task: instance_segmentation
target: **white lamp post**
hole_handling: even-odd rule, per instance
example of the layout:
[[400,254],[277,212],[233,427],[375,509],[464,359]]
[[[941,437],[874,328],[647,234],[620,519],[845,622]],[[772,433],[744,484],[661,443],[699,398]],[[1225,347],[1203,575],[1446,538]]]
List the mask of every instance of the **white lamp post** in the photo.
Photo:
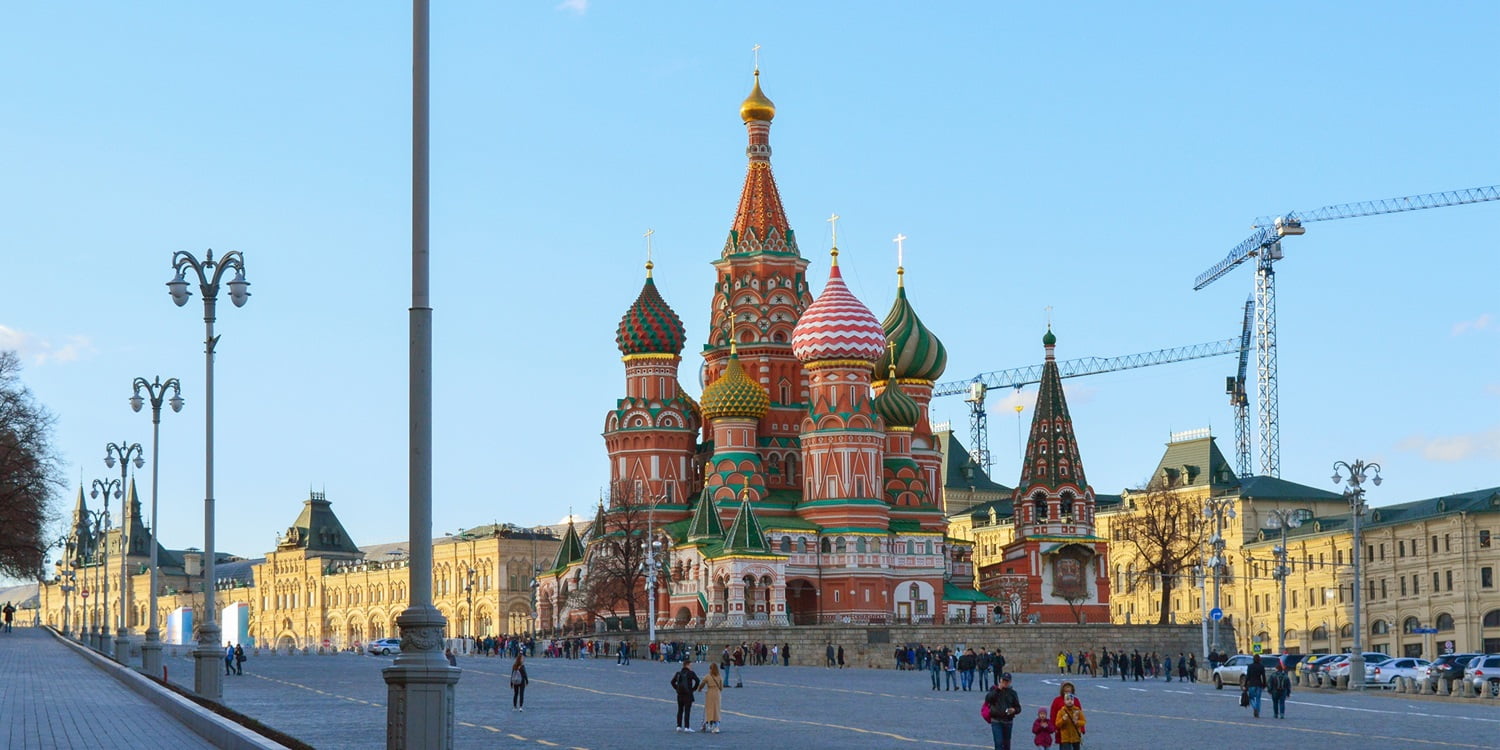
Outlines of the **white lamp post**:
[[222,654],[221,631],[216,618],[215,587],[215,533],[213,426],[214,402],[214,356],[218,337],[214,335],[216,303],[223,274],[228,270],[235,270],[235,276],[228,284],[231,301],[237,307],[243,307],[249,296],[242,253],[235,251],[224,253],[216,262],[211,249],[203,262],[183,250],[174,253],[172,263],[177,275],[167,285],[173,300],[179,306],[184,306],[190,297],[185,272],[191,270],[196,274],[204,304],[206,377],[205,382],[205,537],[203,565],[204,617],[199,629],[198,645],[194,652],[195,664],[194,690],[201,697],[216,701],[222,698],[222,682],[219,670]]
[[[153,676],[161,673],[161,646],[159,636],[158,605],[158,545],[156,537],[157,523],[159,460],[159,428],[162,403],[167,390],[171,389],[173,395],[168,401],[173,412],[180,412],[184,404],[178,379],[170,377],[164,384],[158,375],[152,383],[138,376],[133,383],[133,395],[129,400],[132,410],[138,413],[147,402],[151,404],[153,431],[153,460],[150,531],[149,545],[150,565],[149,619],[142,650],[142,667],[145,674]],[[141,395],[142,389],[146,391],[146,398]]]
[[1365,681],[1362,636],[1362,588],[1361,563],[1363,555],[1360,527],[1360,520],[1365,511],[1363,484],[1369,474],[1373,474],[1372,482],[1377,486],[1381,483],[1380,464],[1356,459],[1352,464],[1341,461],[1334,462],[1332,480],[1336,485],[1343,480],[1342,472],[1349,472],[1348,484],[1343,494],[1350,505],[1353,552],[1354,578],[1352,588],[1353,626],[1353,643],[1348,687],[1351,691],[1364,689]]

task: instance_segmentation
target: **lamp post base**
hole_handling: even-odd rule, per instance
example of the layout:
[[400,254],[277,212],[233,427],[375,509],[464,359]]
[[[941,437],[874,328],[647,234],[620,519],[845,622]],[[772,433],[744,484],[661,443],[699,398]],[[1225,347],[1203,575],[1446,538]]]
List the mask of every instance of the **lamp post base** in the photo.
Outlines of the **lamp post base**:
[[443,652],[443,631],[447,621],[434,607],[428,605],[409,608],[396,618],[402,637],[402,650],[392,666],[383,670],[383,677],[388,687],[386,746],[389,750],[447,750],[453,747],[455,688],[462,670],[450,667]]
[[1347,689],[1353,691],[1359,691],[1365,689],[1365,661],[1361,654],[1354,654],[1350,660],[1350,672],[1347,685]]
[[160,678],[162,667],[162,645],[159,639],[159,630],[151,629],[146,632],[144,641],[142,645],[142,672],[148,676],[156,678]]
[[198,644],[194,652],[194,691],[199,697],[215,701],[222,700],[222,677],[220,673],[225,663],[223,650],[220,644],[220,628],[215,624],[207,624],[200,629]]
[[117,662],[122,664],[126,663],[129,653],[129,638],[128,631],[123,628],[117,630],[114,641],[114,657]]

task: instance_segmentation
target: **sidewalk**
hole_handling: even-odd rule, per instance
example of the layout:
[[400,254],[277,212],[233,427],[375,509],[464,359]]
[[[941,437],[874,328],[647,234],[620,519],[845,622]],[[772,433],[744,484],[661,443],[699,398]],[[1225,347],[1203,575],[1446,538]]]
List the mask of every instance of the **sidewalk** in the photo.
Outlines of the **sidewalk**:
[[10,634],[0,632],[0,746],[11,748],[88,748],[205,747],[208,742],[151,702],[130,689],[44,629],[16,626]]

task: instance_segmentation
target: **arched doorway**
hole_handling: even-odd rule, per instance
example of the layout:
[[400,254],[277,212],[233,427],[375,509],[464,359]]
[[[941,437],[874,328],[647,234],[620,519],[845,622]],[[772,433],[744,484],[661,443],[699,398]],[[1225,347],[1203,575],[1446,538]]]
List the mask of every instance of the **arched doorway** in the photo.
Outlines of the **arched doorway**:
[[792,579],[787,582],[786,597],[786,603],[790,620],[793,625],[811,625],[817,623],[818,615],[818,598],[817,591],[812,582],[804,579]]

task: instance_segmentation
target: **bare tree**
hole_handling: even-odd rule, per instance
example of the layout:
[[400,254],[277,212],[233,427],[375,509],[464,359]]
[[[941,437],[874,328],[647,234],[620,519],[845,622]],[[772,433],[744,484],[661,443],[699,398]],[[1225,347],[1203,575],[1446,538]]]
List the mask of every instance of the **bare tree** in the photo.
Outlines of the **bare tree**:
[[36,403],[31,393],[20,380],[20,360],[14,351],[2,351],[0,355],[0,575],[29,579],[41,575],[49,539],[44,539],[46,526],[55,518],[54,503],[63,486],[60,464],[51,444],[54,418],[45,408]]
[[571,604],[596,616],[617,616],[623,612],[632,620],[639,623],[637,607],[645,601],[646,565],[649,556],[642,543],[650,537],[648,505],[637,497],[626,503],[628,492],[622,485],[611,491],[608,508],[601,508],[586,538],[586,573],[570,597]]
[[1126,500],[1132,509],[1115,523],[1116,537],[1133,549],[1142,573],[1152,576],[1161,586],[1161,599],[1158,624],[1167,624],[1170,619],[1172,590],[1197,557],[1205,538],[1206,526],[1202,518],[1202,506],[1194,497],[1177,491],[1159,481],[1151,481],[1145,489],[1128,493]]

